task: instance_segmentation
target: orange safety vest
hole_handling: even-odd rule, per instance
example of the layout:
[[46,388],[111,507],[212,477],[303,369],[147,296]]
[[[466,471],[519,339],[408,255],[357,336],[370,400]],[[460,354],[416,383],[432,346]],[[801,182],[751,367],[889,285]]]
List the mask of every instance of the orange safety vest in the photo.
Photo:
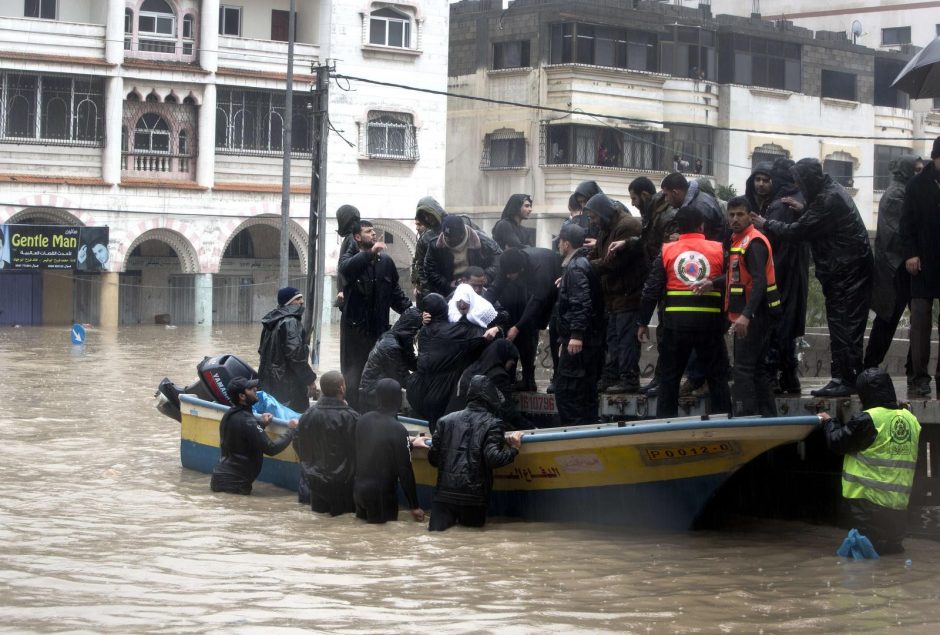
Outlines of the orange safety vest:
[[765,299],[767,306],[772,314],[780,313],[781,307],[781,299],[776,284],[772,248],[767,238],[752,224],[742,232],[733,235],[729,256],[728,272],[726,278],[726,287],[728,292],[725,296],[725,310],[730,321],[735,321],[747,305],[752,290],[753,278],[746,266],[745,253],[751,241],[758,240],[764,243],[768,252],[767,261],[765,265],[765,275],[767,284]]
[[662,257],[666,275],[665,320],[684,314],[688,316],[695,313],[718,314],[722,313],[722,294],[719,290],[696,295],[691,288],[692,283],[708,280],[713,280],[722,274],[724,261],[723,247],[721,243],[705,239],[704,234],[698,233],[681,234],[676,242],[663,244]]

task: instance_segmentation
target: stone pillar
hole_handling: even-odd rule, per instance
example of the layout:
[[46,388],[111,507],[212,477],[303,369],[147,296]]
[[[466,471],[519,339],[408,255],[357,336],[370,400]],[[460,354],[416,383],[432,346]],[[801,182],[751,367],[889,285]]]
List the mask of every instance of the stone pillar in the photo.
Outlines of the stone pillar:
[[208,326],[212,326],[213,302],[213,275],[210,273],[195,274],[194,286],[195,290],[194,321],[196,325]]
[[124,0],[108,0],[107,8],[106,25],[105,59],[109,64],[118,65],[122,64],[124,59],[124,26],[125,4]]
[[106,272],[100,274],[100,328],[116,329],[119,324],[119,278],[120,274],[117,272]]
[[121,149],[123,117],[124,85],[123,78],[118,76],[106,78],[105,113],[105,145],[102,156],[102,179],[109,184],[117,184],[121,181],[122,162],[122,153]]
[[215,122],[217,102],[217,93],[215,84],[206,84],[203,89],[203,99],[198,111],[198,151],[196,175],[197,184],[203,187],[210,188],[214,186],[215,156]]
[[199,51],[199,64],[202,69],[214,73],[218,68],[219,32],[219,20],[220,0],[202,0],[200,15],[200,38],[198,43]]

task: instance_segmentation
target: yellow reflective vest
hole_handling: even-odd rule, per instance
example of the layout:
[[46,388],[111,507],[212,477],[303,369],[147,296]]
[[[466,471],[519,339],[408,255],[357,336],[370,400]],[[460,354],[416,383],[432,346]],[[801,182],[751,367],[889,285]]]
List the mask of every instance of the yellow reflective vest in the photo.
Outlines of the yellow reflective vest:
[[921,427],[917,419],[910,411],[903,409],[872,408],[865,411],[871,417],[878,434],[872,445],[861,452],[845,455],[842,479],[842,493],[845,498],[864,499],[886,508],[902,510],[907,508],[911,492],[918,452]]

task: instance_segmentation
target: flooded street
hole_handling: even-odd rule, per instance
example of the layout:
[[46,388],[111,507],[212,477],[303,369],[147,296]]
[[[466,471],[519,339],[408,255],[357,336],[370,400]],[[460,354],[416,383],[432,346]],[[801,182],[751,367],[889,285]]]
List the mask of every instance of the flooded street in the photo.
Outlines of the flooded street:
[[[384,526],[368,526],[349,515],[330,519],[297,504],[295,494],[258,482],[251,497],[211,494],[208,476],[179,467],[179,425],[153,409],[153,392],[162,376],[183,384],[195,380],[195,364],[205,355],[234,352],[256,366],[258,326],[229,326],[209,328],[130,327],[113,334],[90,328],[84,348],[71,347],[68,328],[0,328],[0,358],[8,404],[0,415],[4,451],[0,480],[0,629],[10,632],[385,632],[786,633],[935,632],[940,624],[940,542],[908,538],[904,556],[854,563],[834,556],[845,532],[835,527],[746,519],[721,532],[648,533],[569,525],[495,520],[484,531],[457,529],[431,536],[424,525],[405,520]],[[327,343],[323,369],[336,366],[337,343]]]

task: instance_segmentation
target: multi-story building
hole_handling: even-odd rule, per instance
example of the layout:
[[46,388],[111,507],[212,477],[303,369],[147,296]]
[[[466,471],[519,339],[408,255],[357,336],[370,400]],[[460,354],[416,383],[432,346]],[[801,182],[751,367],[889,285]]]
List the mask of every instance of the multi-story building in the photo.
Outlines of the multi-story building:
[[450,91],[535,106],[496,105],[449,97],[447,206],[471,212],[492,224],[511,192],[528,192],[535,196],[538,243],[544,247],[567,211],[568,196],[581,180],[596,180],[606,192],[627,203],[630,180],[644,174],[657,183],[677,167],[690,174],[704,175],[741,193],[753,165],[763,159],[815,157],[851,191],[869,227],[874,228],[878,201],[889,177],[889,161],[900,152],[928,153],[931,139],[940,133],[940,115],[926,99],[915,103],[889,86],[913,52],[854,44],[845,32],[811,31],[784,19],[773,21],[754,16],[713,15],[707,1],[693,8],[648,1],[516,0],[507,6],[488,0],[464,0],[451,6]]
[[[46,224],[109,227],[110,261],[104,274],[49,270],[0,272],[0,324],[51,324],[75,321],[109,323],[153,323],[156,316],[181,324],[256,320],[273,305],[278,269],[289,0],[0,0],[0,224]],[[334,59],[339,73],[445,89],[448,10],[445,2],[417,0],[297,0],[291,129],[290,276],[298,287],[309,266],[307,238],[310,198],[314,65]],[[410,221],[419,196],[443,196],[446,100],[426,95],[419,102],[408,92],[363,83],[331,82],[326,206],[331,216],[342,203],[354,204],[384,232],[392,255],[403,270],[410,264],[415,235]],[[328,273],[335,267],[338,242],[332,221],[326,238]]]

